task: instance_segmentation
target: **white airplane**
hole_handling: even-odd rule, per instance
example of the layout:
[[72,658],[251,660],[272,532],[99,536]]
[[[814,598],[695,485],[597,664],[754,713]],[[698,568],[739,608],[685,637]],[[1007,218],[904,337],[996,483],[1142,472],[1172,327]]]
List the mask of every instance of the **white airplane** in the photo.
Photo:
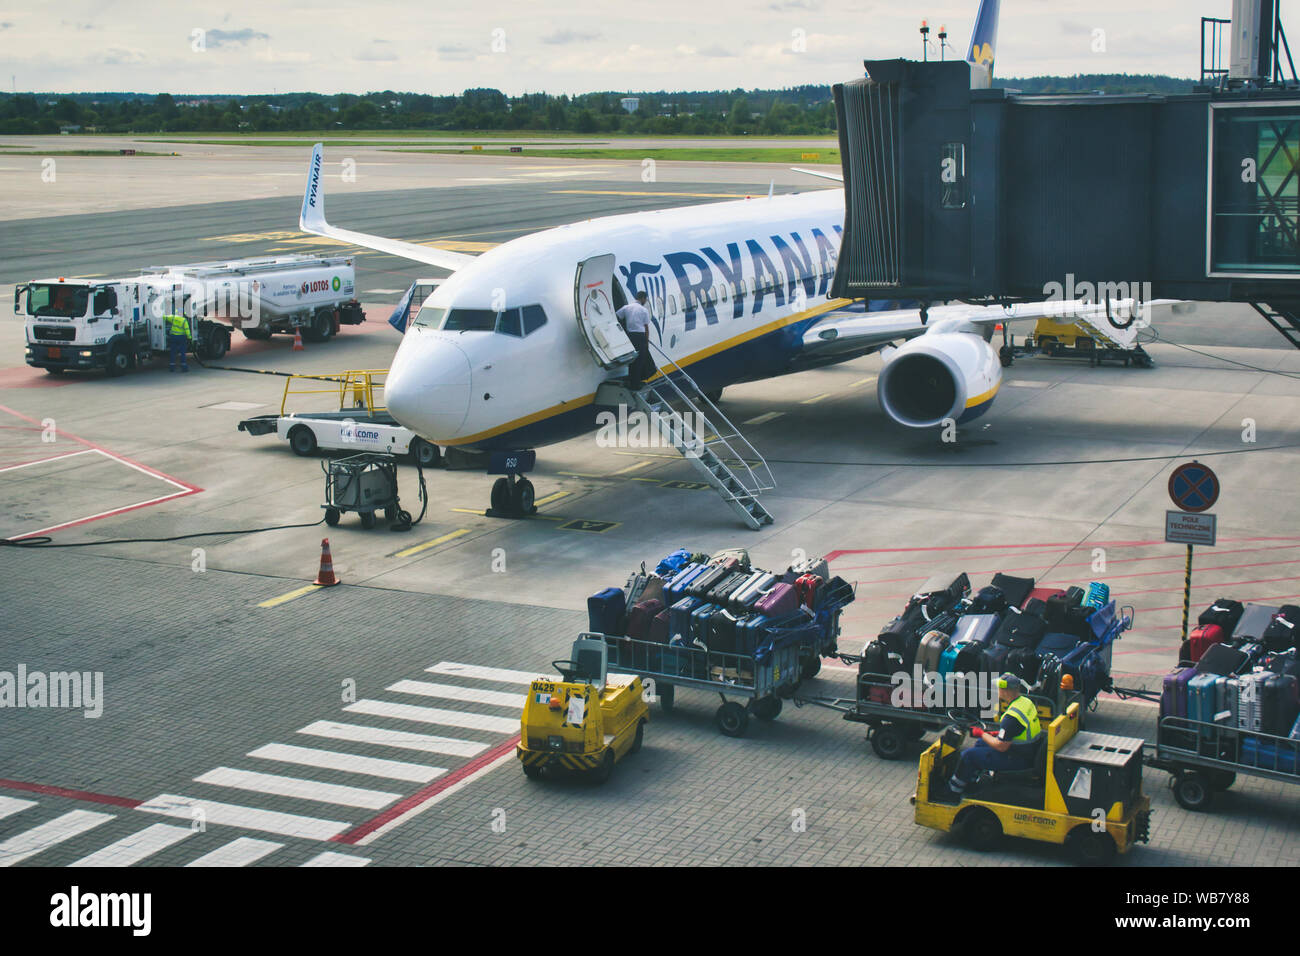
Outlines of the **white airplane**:
[[[596,404],[597,387],[619,375],[636,352],[612,313],[642,290],[649,295],[651,352],[660,368],[682,367],[707,395],[729,386],[832,364],[888,348],[877,386],[881,407],[892,421],[912,429],[967,422],[989,410],[1003,378],[998,350],[989,343],[996,323],[1063,314],[1062,303],[993,307],[958,305],[929,308],[927,321],[916,309],[873,313],[828,295],[837,259],[844,215],[844,191],[833,189],[611,216],[553,228],[509,241],[477,257],[338,228],[325,221],[322,146],[313,151],[300,219],[301,230],[452,270],[409,323],[391,366],[385,392],[388,409],[400,423],[437,445],[496,452],[533,449],[596,431],[598,414],[613,410]],[[992,63],[998,1],[982,0],[968,56],[974,83],[986,82]],[[1066,303],[1064,314],[1105,308]]]

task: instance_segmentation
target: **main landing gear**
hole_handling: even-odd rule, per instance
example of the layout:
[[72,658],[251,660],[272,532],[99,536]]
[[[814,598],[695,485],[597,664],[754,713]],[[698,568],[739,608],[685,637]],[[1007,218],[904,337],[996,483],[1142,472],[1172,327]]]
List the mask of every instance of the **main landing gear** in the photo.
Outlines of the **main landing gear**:
[[532,483],[519,475],[533,470],[536,461],[536,451],[492,452],[488,469],[488,475],[502,475],[493,484],[489,508],[485,513],[489,517],[520,518],[536,514],[537,509],[534,503],[534,489]]

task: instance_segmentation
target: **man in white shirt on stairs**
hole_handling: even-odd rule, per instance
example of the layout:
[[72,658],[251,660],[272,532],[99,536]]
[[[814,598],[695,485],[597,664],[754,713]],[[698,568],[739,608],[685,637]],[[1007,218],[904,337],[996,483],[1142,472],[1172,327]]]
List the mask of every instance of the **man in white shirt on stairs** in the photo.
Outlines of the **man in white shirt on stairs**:
[[637,356],[630,365],[628,371],[628,387],[635,392],[643,386],[645,377],[653,371],[654,364],[649,352],[648,335],[647,331],[651,315],[645,305],[648,300],[647,292],[641,291],[636,293],[636,301],[626,305],[616,312],[616,316],[623,324],[628,337],[637,350]]

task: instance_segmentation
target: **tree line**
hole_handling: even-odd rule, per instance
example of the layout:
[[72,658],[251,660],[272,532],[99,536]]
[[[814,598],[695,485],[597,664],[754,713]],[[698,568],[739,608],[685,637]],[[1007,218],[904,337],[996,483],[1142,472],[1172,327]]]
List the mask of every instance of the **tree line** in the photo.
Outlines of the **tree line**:
[[[511,97],[495,89],[469,89],[456,96],[387,91],[359,95],[299,93],[248,96],[114,93],[45,94],[33,93],[0,93],[0,134],[54,134],[64,130],[109,133],[350,131],[367,130],[491,131],[722,135],[822,135],[835,133],[835,113],[830,85],[808,85],[776,90],[744,90],[625,94],[610,92],[570,95],[532,93]],[[1190,91],[1193,81],[1168,77],[1112,74],[1068,77],[1039,77],[1001,80],[999,84],[1028,93],[1131,92],[1173,93]]]

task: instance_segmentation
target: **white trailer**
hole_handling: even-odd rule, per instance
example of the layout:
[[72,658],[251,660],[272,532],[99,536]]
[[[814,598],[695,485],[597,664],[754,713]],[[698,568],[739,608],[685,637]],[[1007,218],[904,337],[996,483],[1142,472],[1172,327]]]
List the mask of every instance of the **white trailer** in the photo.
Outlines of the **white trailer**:
[[343,324],[359,324],[365,317],[355,296],[355,274],[351,257],[282,257],[149,268],[136,277],[100,280],[50,279],[32,281],[15,287],[14,310],[17,314],[26,295],[27,364],[58,374],[68,370],[103,369],[110,375],[119,375],[166,348],[166,316],[176,314],[189,319],[192,347],[202,359],[220,359],[230,346],[230,328],[239,328],[247,338],[267,339],[275,332],[300,332],[308,341],[324,342]]

